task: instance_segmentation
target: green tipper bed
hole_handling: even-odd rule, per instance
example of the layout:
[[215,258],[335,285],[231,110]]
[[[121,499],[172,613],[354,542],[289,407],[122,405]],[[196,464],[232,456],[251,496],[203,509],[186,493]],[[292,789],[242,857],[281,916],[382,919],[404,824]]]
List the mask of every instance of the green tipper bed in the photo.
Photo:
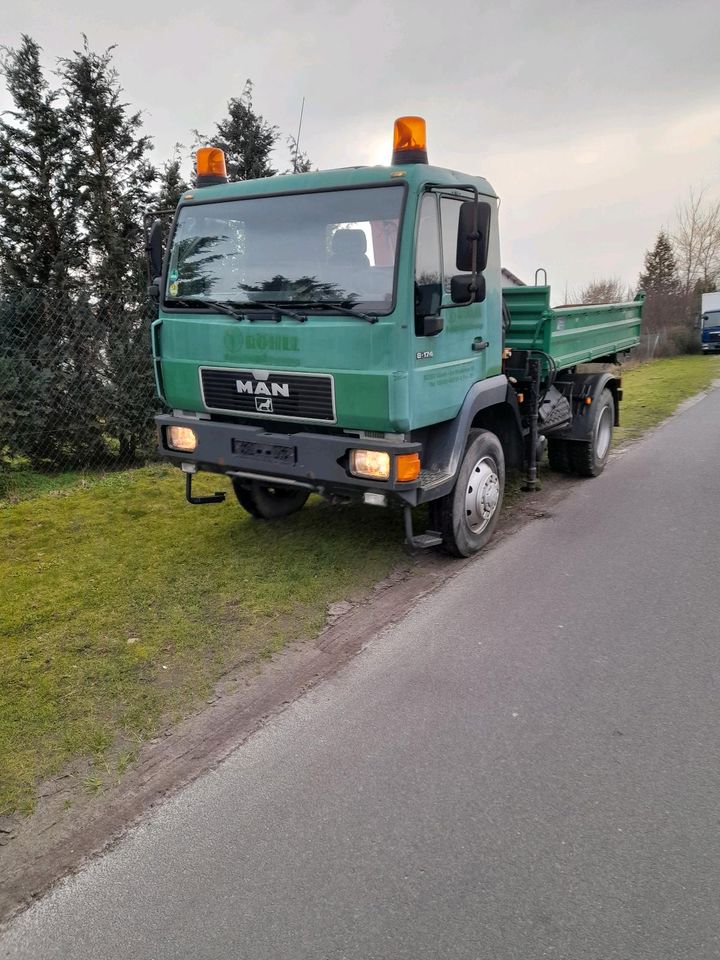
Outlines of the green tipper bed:
[[631,349],[639,344],[643,295],[630,302],[598,305],[576,305],[550,308],[550,286],[505,287],[502,294],[511,317],[511,325],[505,339],[506,346],[518,350],[535,348],[550,354],[560,370]]

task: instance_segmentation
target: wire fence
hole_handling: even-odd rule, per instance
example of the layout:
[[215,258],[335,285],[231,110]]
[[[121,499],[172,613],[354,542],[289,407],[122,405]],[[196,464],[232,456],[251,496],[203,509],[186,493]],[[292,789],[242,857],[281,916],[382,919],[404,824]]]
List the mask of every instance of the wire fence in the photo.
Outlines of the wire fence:
[[676,325],[660,328],[653,332],[643,333],[640,338],[640,345],[632,351],[630,357],[633,362],[642,362],[680,354],[689,354],[701,352],[700,335],[698,331],[685,325]]
[[119,295],[95,297],[80,289],[48,293],[32,289],[0,293],[0,481],[16,470],[32,470],[50,474],[66,471],[111,470],[144,464],[152,457],[154,446],[153,416],[161,406],[156,396],[150,346],[150,325],[157,313],[157,306],[145,297],[134,299]]

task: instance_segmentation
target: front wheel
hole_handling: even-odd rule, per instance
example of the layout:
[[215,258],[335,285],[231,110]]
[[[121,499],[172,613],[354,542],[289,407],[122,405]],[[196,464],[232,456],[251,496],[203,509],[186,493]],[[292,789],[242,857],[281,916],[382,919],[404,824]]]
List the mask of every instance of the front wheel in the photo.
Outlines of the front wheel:
[[255,481],[244,481],[239,478],[232,478],[232,486],[239,503],[249,514],[257,519],[271,520],[285,517],[301,509],[309,497],[309,491],[280,485],[274,486],[259,483]]
[[430,503],[430,526],[442,534],[444,548],[448,553],[458,556],[467,557],[481,550],[492,537],[499,518],[505,483],[505,465],[502,447],[496,435],[484,430],[473,430],[470,435],[464,456],[459,469],[454,489],[444,497]]

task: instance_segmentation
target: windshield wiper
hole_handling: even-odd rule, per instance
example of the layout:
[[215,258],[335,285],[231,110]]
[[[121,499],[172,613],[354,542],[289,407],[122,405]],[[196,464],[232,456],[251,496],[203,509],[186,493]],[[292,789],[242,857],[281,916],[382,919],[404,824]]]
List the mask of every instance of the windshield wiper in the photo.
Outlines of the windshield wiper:
[[309,309],[320,309],[358,318],[373,324],[378,322],[378,317],[344,305],[340,303],[331,301],[317,301],[313,302],[303,302],[302,305]]
[[[164,302],[171,305],[190,306],[203,306],[232,317],[237,320],[241,321],[255,308],[293,319],[299,322],[307,322],[307,316],[282,306],[274,301],[255,300],[249,301],[221,301],[203,298],[183,297],[179,298],[167,298]],[[358,310],[333,301],[303,301],[296,304],[302,307],[327,311],[358,318],[373,324],[378,322],[378,317]],[[235,308],[241,308],[241,312]]]
[[185,298],[169,298],[164,301],[168,304],[176,304],[182,306],[204,306],[239,320],[243,320],[243,314],[239,313],[227,302],[201,298],[183,297]]
[[286,308],[273,301],[267,301],[253,300],[251,301],[232,301],[234,306],[241,307],[249,310],[254,307],[263,310],[267,310],[275,313],[281,316],[285,316],[300,322],[306,322],[307,318],[306,316],[292,310]]

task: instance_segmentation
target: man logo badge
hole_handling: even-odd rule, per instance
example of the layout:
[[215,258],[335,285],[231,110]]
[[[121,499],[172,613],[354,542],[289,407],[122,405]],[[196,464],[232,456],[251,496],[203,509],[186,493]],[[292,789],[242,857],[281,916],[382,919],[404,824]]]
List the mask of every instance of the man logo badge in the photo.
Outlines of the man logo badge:
[[268,384],[262,381],[242,380],[238,379],[236,382],[236,388],[238,393],[269,397],[282,397],[289,398],[290,394],[290,388],[288,383],[274,383]]
[[271,398],[264,398],[257,396],[255,398],[255,405],[257,412],[264,413],[273,413],[273,402]]

